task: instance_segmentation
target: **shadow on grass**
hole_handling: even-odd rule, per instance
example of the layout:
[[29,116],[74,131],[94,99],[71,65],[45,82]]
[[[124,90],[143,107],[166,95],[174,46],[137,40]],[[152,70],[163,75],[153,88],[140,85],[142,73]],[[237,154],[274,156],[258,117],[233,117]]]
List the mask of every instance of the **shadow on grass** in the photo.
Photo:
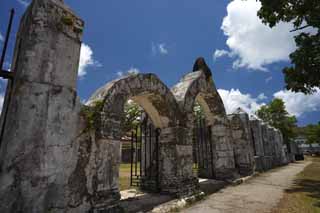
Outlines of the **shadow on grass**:
[[306,194],[304,195],[313,199],[313,206],[320,208],[320,163],[319,158],[316,158],[312,159],[313,163],[311,165],[307,166],[305,170],[301,173],[299,178],[295,180],[294,185],[292,188],[286,190],[287,193],[302,193]]

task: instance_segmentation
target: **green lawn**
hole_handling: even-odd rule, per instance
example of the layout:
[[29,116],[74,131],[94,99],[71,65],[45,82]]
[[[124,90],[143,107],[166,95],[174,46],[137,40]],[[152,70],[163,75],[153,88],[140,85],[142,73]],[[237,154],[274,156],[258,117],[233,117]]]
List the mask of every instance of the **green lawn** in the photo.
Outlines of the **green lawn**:
[[[131,165],[129,162],[128,164],[122,163],[121,165],[120,163],[119,174],[119,179],[120,191],[125,190],[130,188],[130,177]],[[137,166],[137,171],[139,171],[140,167],[139,163]],[[135,169],[134,167],[133,169]]]

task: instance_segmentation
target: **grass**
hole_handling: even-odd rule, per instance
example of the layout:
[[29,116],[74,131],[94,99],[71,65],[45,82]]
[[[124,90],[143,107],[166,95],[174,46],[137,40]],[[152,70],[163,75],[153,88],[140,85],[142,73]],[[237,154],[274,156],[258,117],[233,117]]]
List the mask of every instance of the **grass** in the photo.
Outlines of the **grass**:
[[297,175],[294,186],[291,188],[286,190],[284,196],[281,200],[279,204],[273,211],[273,213],[320,213],[320,157],[315,157],[311,158],[306,159],[313,162],[307,166],[302,172]]
[[[130,179],[131,165],[129,162],[128,164],[122,163],[121,165],[120,163],[119,174],[119,179],[120,191],[126,190],[130,188],[131,188],[130,183]],[[140,167],[139,163],[137,166],[137,171],[139,171]],[[133,170],[135,169],[134,167]]]

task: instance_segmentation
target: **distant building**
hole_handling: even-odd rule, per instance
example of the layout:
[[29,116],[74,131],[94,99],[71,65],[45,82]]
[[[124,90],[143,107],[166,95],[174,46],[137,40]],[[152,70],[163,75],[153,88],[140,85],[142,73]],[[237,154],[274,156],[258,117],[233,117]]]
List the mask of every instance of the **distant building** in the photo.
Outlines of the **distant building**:
[[294,140],[294,142],[298,144],[299,145],[308,143],[307,142],[307,138],[303,136],[299,135],[301,136],[297,136]]
[[298,146],[300,151],[305,154],[311,154],[320,153],[320,145],[319,143],[309,144],[307,142],[307,138],[303,136],[299,136],[295,138],[294,141]]

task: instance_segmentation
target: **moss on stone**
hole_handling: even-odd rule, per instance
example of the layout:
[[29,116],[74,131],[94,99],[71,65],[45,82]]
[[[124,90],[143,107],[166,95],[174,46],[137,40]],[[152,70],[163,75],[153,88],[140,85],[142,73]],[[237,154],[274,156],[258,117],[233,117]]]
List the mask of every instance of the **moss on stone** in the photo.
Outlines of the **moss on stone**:
[[81,110],[80,114],[83,115],[86,121],[86,127],[85,131],[96,130],[98,126],[100,118],[100,113],[102,110],[104,103],[102,100],[98,100],[94,102],[89,106],[83,106]]
[[72,17],[68,15],[66,15],[62,17],[61,20],[64,24],[69,26],[73,25],[74,22]]

